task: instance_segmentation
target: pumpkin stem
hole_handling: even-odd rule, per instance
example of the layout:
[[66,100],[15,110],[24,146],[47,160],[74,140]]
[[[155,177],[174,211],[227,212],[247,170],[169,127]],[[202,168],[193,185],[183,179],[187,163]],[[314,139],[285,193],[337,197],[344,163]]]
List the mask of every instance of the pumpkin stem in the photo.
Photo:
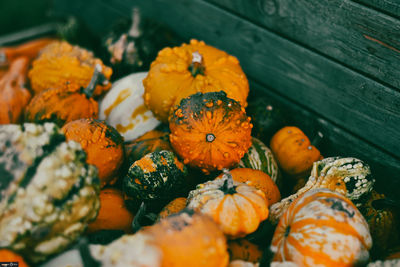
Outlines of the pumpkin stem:
[[82,93],[86,95],[88,97],[86,98],[91,98],[97,85],[98,84],[102,84],[104,85],[108,83],[107,79],[105,77],[102,73],[102,68],[100,64],[96,64],[95,67],[94,72],[89,84],[86,88],[82,89]]
[[235,194],[236,192],[236,186],[234,186],[233,178],[231,174],[228,169],[224,168],[223,171],[223,179],[225,179],[224,183],[221,190],[227,194]]
[[203,64],[203,58],[201,54],[197,51],[192,53],[192,62],[188,69],[194,78],[195,77],[199,74],[204,76],[205,68]]

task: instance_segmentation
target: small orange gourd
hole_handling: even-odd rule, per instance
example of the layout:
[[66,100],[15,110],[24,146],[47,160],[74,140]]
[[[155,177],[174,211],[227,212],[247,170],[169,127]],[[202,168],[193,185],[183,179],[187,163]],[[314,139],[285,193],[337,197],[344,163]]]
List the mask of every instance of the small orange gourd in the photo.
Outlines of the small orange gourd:
[[228,250],[230,255],[230,259],[231,261],[236,260],[240,260],[257,263],[261,260],[263,252],[262,251],[259,247],[259,246],[245,239],[239,239],[235,240],[229,240],[228,243]]
[[150,235],[154,237],[153,243],[157,245],[162,251],[162,267],[201,267],[205,266],[210,267],[225,267],[228,265],[229,257],[227,250],[226,238],[215,222],[208,216],[185,209],[181,212],[170,216],[149,227],[145,228],[142,232]]
[[290,175],[299,175],[310,170],[314,162],[321,159],[321,155],[318,149],[312,145],[307,136],[297,127],[284,127],[273,136],[270,142],[270,147],[277,160],[279,165],[284,171]]
[[171,107],[179,104],[181,100],[189,96],[198,92],[216,92],[222,89],[226,92],[228,97],[240,102],[244,107],[248,105],[246,101],[249,91],[248,81],[236,58],[214,47],[207,45],[203,41],[191,40],[189,44],[184,44],[179,47],[170,48],[168,47],[160,51],[156,59],[151,65],[148,75],[143,82],[145,89],[144,99],[146,104],[161,121],[167,122],[168,117]]
[[113,188],[106,188],[100,191],[100,209],[95,221],[89,224],[87,229],[88,233],[94,232],[100,230],[122,230],[127,233],[131,233],[131,225],[134,217],[132,213],[126,208],[124,201],[123,194],[120,190]]
[[158,220],[164,219],[165,218],[173,214],[175,214],[183,210],[186,206],[187,198],[183,197],[180,197],[173,200],[164,207],[161,211],[158,216]]
[[[2,248],[1,250],[0,248],[0,262],[16,262],[18,263],[18,267],[29,267],[29,265],[27,264],[22,256],[16,253],[11,250],[6,248]],[[5,265],[8,266],[14,266],[12,265]]]
[[261,221],[265,220],[268,216],[269,212],[268,207],[268,201],[264,193],[252,186],[234,181],[228,170],[224,169],[224,177],[221,179],[217,179],[198,185],[196,189],[190,192],[187,201],[188,207],[199,211],[212,217],[216,223],[220,226],[225,235],[232,239],[242,237],[255,231],[258,227]]
[[54,88],[42,91],[33,98],[27,107],[25,117],[26,121],[40,123],[50,121],[55,123],[61,127],[66,123],[83,118],[91,118],[98,119],[98,102],[92,98],[92,95],[95,87],[98,82],[103,79],[101,72],[101,66],[98,64],[91,81],[87,88],[83,88],[79,91],[73,90],[68,90],[64,88]]
[[124,160],[124,155],[123,138],[114,128],[108,125],[103,122],[92,119],[80,119],[68,123],[62,128],[67,140],[72,140],[80,143],[87,156],[87,163],[95,165],[97,168],[102,188],[107,184],[114,182],[111,179],[115,177]]
[[29,72],[31,87],[35,94],[39,93],[50,88],[56,88],[63,90],[79,91],[81,87],[86,87],[89,85],[97,65],[100,66],[101,72],[105,79],[104,83],[98,84],[94,90],[93,95],[98,96],[110,89],[111,85],[108,81],[110,78],[112,73],[112,69],[104,65],[100,59],[94,57],[92,52],[86,50],[78,46],[74,46],[64,41],[58,41],[50,44],[41,51],[40,55],[32,64],[32,68]]
[[26,74],[28,69],[29,63],[29,59],[25,57],[21,57],[14,60],[11,64],[9,69],[0,80],[0,124],[8,124],[19,123],[22,117],[24,111],[27,105],[31,98],[31,94],[27,88],[25,88],[27,80]]
[[169,124],[171,132],[170,137],[171,144],[177,154],[183,159],[185,164],[201,169],[205,174],[215,170],[221,170],[224,168],[229,168],[237,164],[247,151],[251,145],[251,130],[252,126],[250,117],[246,116],[245,109],[236,101],[227,97],[223,91],[220,92],[198,93],[182,100],[180,104],[174,108],[169,120]]
[[[233,180],[238,182],[245,183],[258,189],[264,192],[266,197],[268,201],[269,206],[279,201],[280,201],[281,197],[280,192],[277,186],[274,182],[269,175],[262,171],[248,168],[235,168],[237,169],[230,170]],[[219,179],[223,178],[223,174],[217,177]]]

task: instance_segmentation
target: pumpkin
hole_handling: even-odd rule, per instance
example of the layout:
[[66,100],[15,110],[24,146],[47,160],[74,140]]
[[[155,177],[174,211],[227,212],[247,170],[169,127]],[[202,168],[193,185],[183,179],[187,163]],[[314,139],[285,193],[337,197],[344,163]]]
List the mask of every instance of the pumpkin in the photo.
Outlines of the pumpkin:
[[98,64],[100,67],[100,71],[105,78],[103,83],[97,85],[94,90],[93,95],[98,96],[110,89],[111,85],[108,81],[110,78],[112,73],[112,69],[104,65],[100,59],[94,57],[93,53],[77,46],[73,46],[65,41],[51,43],[42,50],[39,57],[33,61],[31,69],[28,74],[31,83],[31,87],[35,94],[39,93],[50,88],[57,88],[60,90],[65,90],[78,91],[83,87],[89,86],[92,77]]
[[256,263],[260,261],[262,257],[262,251],[259,247],[259,246],[245,239],[240,239],[236,240],[232,240],[228,241],[228,250],[230,255],[230,259],[231,261],[236,260],[241,260]]
[[123,181],[123,187],[125,194],[129,197],[137,198],[144,201],[161,199],[166,200],[170,199],[182,192],[185,187],[185,181],[187,173],[187,169],[185,165],[178,160],[174,153],[170,151],[162,150],[163,151],[149,153],[141,159],[133,163],[130,167]]
[[385,261],[380,260],[372,262],[365,266],[370,267],[396,267],[400,266],[400,259],[395,259],[391,260],[383,260]]
[[99,183],[96,168],[86,163],[86,155],[78,143],[72,141],[64,143],[65,137],[55,124],[48,123],[40,125],[26,123],[22,125],[0,125],[0,176],[2,180],[0,188],[0,247],[7,247],[19,253],[31,262],[35,263],[63,250],[78,239],[85,230],[89,222],[95,219],[99,208]]
[[271,150],[263,143],[258,139],[252,136],[252,144],[245,155],[241,159],[239,163],[239,167],[244,168],[250,168],[262,171],[269,175],[272,180],[277,184],[281,183],[281,175],[279,172],[278,165],[273,155]]
[[174,34],[168,29],[161,24],[143,17],[139,8],[133,8],[131,17],[122,19],[112,26],[111,30],[106,34],[103,43],[106,52],[105,56],[110,63],[114,73],[113,76],[118,78],[131,73],[139,71],[148,70],[152,61],[156,58],[157,54],[162,48],[173,45],[178,43]]
[[373,240],[373,244],[372,253],[377,256],[381,255],[387,251],[390,247],[396,244],[399,240],[398,236],[399,236],[398,226],[399,224],[395,208],[386,205],[382,203],[385,199],[385,196],[373,190],[370,194],[365,202],[361,204],[360,211],[363,215],[368,223],[371,235]]
[[131,212],[126,209],[124,202],[123,194],[120,190],[113,188],[106,188],[100,191],[100,209],[95,221],[88,225],[88,233],[89,233],[101,230],[122,230],[128,233],[131,232],[131,224],[133,220],[134,216]]
[[246,113],[252,118],[254,126],[252,130],[252,135],[266,144],[270,144],[270,140],[275,133],[282,128],[288,123],[288,119],[284,113],[284,109],[280,107],[273,103],[269,97],[262,96],[261,92],[257,92],[253,94],[253,95],[248,101],[248,105],[246,109]]
[[173,151],[170,144],[169,139],[169,135],[168,133],[156,130],[148,132],[142,136],[132,141],[125,143],[125,148],[127,161],[131,163],[135,162],[143,157],[147,154],[152,152],[164,150]]
[[17,46],[3,47],[0,48],[0,68],[2,67],[11,65],[14,60],[21,57],[27,58],[28,62],[36,58],[40,50],[49,44],[56,40],[52,38],[45,37],[25,42]]
[[206,266],[211,267],[223,267],[228,265],[229,256],[227,251],[226,238],[222,232],[212,219],[207,216],[189,210],[185,210],[177,214],[172,215],[145,229],[141,232],[152,235],[155,243],[162,251],[162,267],[185,267],[189,266],[194,267]]
[[261,221],[265,220],[268,216],[268,201],[262,191],[246,184],[234,181],[228,170],[224,170],[224,177],[221,179],[216,179],[203,184],[199,184],[195,190],[190,191],[187,202],[189,207],[212,217],[216,223],[220,226],[225,235],[233,239],[242,237],[255,231],[258,227]]
[[92,119],[80,119],[78,120],[72,121],[64,125],[62,129],[66,136],[67,140],[72,140],[80,143],[82,147],[87,154],[87,162],[96,166],[97,168],[102,188],[107,184],[112,183],[114,177],[116,177],[124,159],[124,152],[123,139],[119,133],[112,127],[103,122]]
[[0,80],[0,124],[19,123],[23,114],[25,108],[31,98],[31,94],[25,86],[26,80],[26,74],[28,67],[29,63],[28,58],[20,57],[12,62],[10,67],[8,71]]
[[227,97],[223,91],[220,92],[198,93],[182,100],[179,106],[175,106],[169,120],[171,133],[170,136],[170,141],[173,148],[180,157],[184,159],[184,163],[200,169],[206,173],[216,170],[221,170],[224,168],[229,168],[237,164],[247,151],[251,144],[251,127],[250,118],[246,116],[244,108],[236,101]]
[[290,175],[299,175],[310,170],[314,162],[320,159],[321,155],[318,149],[313,146],[307,136],[297,127],[284,127],[273,136],[270,142],[270,147],[281,169]]
[[[11,262],[16,262],[17,264],[17,265],[14,266],[20,267],[28,267],[29,265],[27,264],[22,256],[8,249],[4,248],[3,248],[1,249],[0,250],[0,260],[2,263]],[[8,266],[13,266],[15,265],[5,265]]]
[[183,197],[178,197],[180,198],[176,198],[167,204],[161,211],[158,216],[158,220],[164,219],[169,216],[173,214],[175,214],[183,210],[186,206],[187,198]]
[[60,127],[69,122],[75,120],[82,118],[93,118],[97,119],[98,115],[98,104],[92,97],[93,91],[97,83],[103,78],[100,65],[97,65],[91,81],[87,88],[83,88],[79,91],[67,90],[60,88],[49,89],[41,92],[34,97],[26,108],[25,119],[26,121],[40,123],[49,121],[55,123]]
[[260,265],[258,264],[254,264],[253,262],[249,262],[241,260],[234,260],[229,263],[228,267],[257,267]]
[[142,83],[143,78],[147,75],[146,71],[129,75],[115,82],[109,92],[105,96],[100,105],[99,118],[106,121],[110,125],[114,127],[119,131],[126,141],[131,141],[156,128],[160,123],[154,116],[152,112],[144,105],[143,96],[144,89]]
[[330,157],[314,163],[310,176],[305,186],[295,193],[277,203],[273,204],[270,209],[270,214],[269,219],[271,223],[276,224],[281,216],[293,201],[306,192],[315,188],[326,188],[339,193],[345,196],[354,202],[363,199],[372,189],[375,181],[371,174],[369,165],[358,159],[354,158],[350,158]]
[[372,239],[369,232],[367,223],[362,215],[351,201],[339,193],[326,189],[319,188],[309,191],[292,203],[282,216],[278,224],[273,237],[271,245],[271,250],[275,253],[273,261],[292,261],[301,266],[351,266],[366,263],[369,258],[369,250],[372,245]]
[[[277,202],[281,199],[280,191],[274,182],[269,175],[261,171],[248,168],[237,168],[229,171],[232,176],[233,180],[241,183],[245,183],[250,186],[254,186],[257,189],[263,191],[268,201],[269,206]],[[217,179],[221,179],[225,176],[222,174],[217,177]]]
[[247,106],[246,98],[249,92],[249,87],[247,79],[236,58],[216,48],[205,44],[203,41],[191,40],[189,44],[183,44],[182,46],[172,48],[168,47],[161,50],[154,62],[151,63],[150,69],[148,75],[143,81],[145,89],[144,99],[146,104],[161,121],[166,122],[168,118],[171,107],[178,105],[182,99],[198,92],[206,93],[219,91],[223,89],[229,98],[233,99],[241,103],[244,107]]

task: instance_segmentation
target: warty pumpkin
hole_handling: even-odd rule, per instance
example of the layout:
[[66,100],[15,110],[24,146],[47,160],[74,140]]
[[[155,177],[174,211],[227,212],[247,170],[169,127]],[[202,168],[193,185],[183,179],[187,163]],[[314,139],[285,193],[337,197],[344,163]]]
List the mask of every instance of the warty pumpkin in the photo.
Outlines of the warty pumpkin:
[[299,175],[310,170],[314,162],[321,159],[321,155],[318,149],[312,145],[307,136],[297,127],[285,127],[280,130],[271,138],[270,147],[280,167],[287,173],[292,176]]
[[124,137],[125,141],[131,141],[156,128],[160,123],[154,116],[152,112],[144,105],[143,97],[144,89],[142,82],[143,78],[147,75],[147,72],[141,72],[139,73],[135,73],[120,79],[114,83],[110,91],[105,96],[100,103],[99,118],[106,121],[110,125],[116,128],[120,133]]
[[160,221],[154,225],[147,228],[141,232],[152,235],[157,246],[161,248],[162,254],[162,267],[201,267],[205,266],[212,267],[224,267],[228,265],[229,256],[227,250],[226,238],[223,233],[211,218],[205,215],[201,214],[186,209],[177,214],[174,214]]
[[125,205],[122,191],[115,188],[105,188],[100,191],[100,209],[96,218],[96,220],[89,224],[87,231],[89,233],[101,230],[122,230],[127,233],[131,233],[131,225],[134,217],[132,213],[127,209]]
[[63,41],[51,43],[42,50],[39,57],[32,62],[32,67],[28,74],[31,83],[31,87],[35,94],[39,93],[50,88],[58,88],[59,90],[78,91],[83,87],[87,87],[90,83],[92,77],[98,64],[100,66],[100,70],[105,79],[94,88],[93,95],[98,96],[110,89],[111,83],[107,81],[111,78],[112,69],[104,65],[100,59],[94,57],[92,52],[77,46],[73,46],[67,42]]
[[371,173],[369,165],[358,159],[354,158],[329,157],[320,161],[314,162],[311,174],[305,186],[295,193],[277,203],[273,204],[270,209],[270,214],[269,219],[271,223],[276,224],[281,216],[293,201],[311,189],[320,188],[326,188],[339,193],[350,199],[352,201],[359,205],[358,200],[362,200],[372,189],[375,181]]
[[252,186],[234,181],[228,170],[224,170],[224,177],[221,179],[216,179],[203,184],[199,184],[195,190],[190,191],[187,202],[189,208],[195,209],[204,214],[211,216],[214,220],[221,228],[225,235],[232,239],[242,237],[255,231],[261,222],[267,218],[269,213],[268,208],[268,201],[263,192]]
[[124,160],[124,149],[122,136],[112,127],[101,121],[90,119],[80,119],[69,122],[62,128],[67,140],[72,140],[80,143],[87,156],[87,160],[88,164],[92,164],[97,167],[102,188],[107,184],[114,183],[113,179],[117,174]]
[[85,230],[88,223],[95,218],[99,209],[99,181],[96,168],[86,163],[86,155],[79,144],[73,141],[65,142],[65,137],[55,124],[47,123],[40,125],[27,123],[20,125],[0,125],[0,175],[1,179],[0,190],[0,247],[8,247],[24,256],[28,260],[34,263],[44,260],[50,256],[63,250],[78,239]]
[[247,106],[246,99],[249,91],[249,87],[247,79],[236,58],[216,48],[205,44],[203,41],[191,40],[189,44],[184,44],[179,47],[169,48],[165,48],[159,52],[157,57],[151,65],[148,75],[143,82],[145,89],[144,99],[146,104],[161,121],[167,122],[171,107],[179,104],[181,100],[189,96],[198,92],[206,93],[220,91],[222,88],[226,93],[228,97],[240,102],[243,107]]
[[104,77],[101,73],[101,66],[97,65],[90,84],[85,88],[81,88],[80,91],[70,90],[66,90],[63,88],[54,88],[42,91],[34,97],[26,108],[25,119],[26,121],[39,123],[51,121],[61,127],[68,122],[83,118],[91,118],[98,119],[98,102],[92,98],[93,91],[97,83],[101,82]]
[[272,240],[271,249],[275,254],[273,261],[292,261],[301,266],[351,266],[367,263],[369,256],[368,252],[372,245],[372,240],[368,228],[368,224],[352,202],[340,194],[327,189],[320,188],[309,191],[292,203],[282,216],[277,226]]
[[[18,264],[14,266],[21,267],[29,267],[29,265],[27,264],[22,256],[9,249],[5,248],[0,248],[0,261],[4,263],[9,262],[15,262]],[[10,265],[13,266],[15,265]]]
[[[277,186],[274,182],[269,175],[261,171],[248,168],[237,168],[229,171],[232,176],[233,180],[241,183],[245,183],[250,186],[252,186],[259,190],[263,191],[268,201],[268,205],[270,206],[276,202],[280,201],[281,197],[280,192]],[[217,177],[217,179],[221,179],[225,176],[222,174]]]
[[176,198],[167,204],[160,212],[157,219],[158,221],[167,217],[173,214],[175,214],[183,210],[187,205],[187,198],[183,197],[178,197],[180,198]]
[[148,132],[140,137],[132,141],[125,143],[125,148],[127,161],[131,164],[140,159],[149,153],[164,150],[173,151],[169,141],[169,133],[156,130]]
[[16,59],[12,62],[10,67],[6,74],[0,79],[0,124],[4,124],[19,123],[23,115],[24,110],[31,98],[31,94],[26,87],[26,74],[28,69],[29,63],[29,59],[25,57],[21,57]]
[[252,126],[250,117],[246,116],[245,109],[236,101],[227,97],[224,91],[219,92],[201,93],[197,93],[181,101],[180,105],[174,107],[171,115],[169,119],[169,124],[171,132],[170,137],[171,145],[179,156],[183,159],[185,164],[201,169],[204,173],[225,168],[229,168],[237,164],[247,151],[251,144],[251,130]]
[[259,267],[259,265],[260,264],[251,262],[240,260],[234,260],[229,263],[228,267]]
[[262,251],[259,247],[259,246],[245,239],[239,239],[235,240],[229,240],[228,243],[228,250],[230,255],[230,259],[231,261],[238,260],[246,261],[256,263],[260,261],[262,257]]

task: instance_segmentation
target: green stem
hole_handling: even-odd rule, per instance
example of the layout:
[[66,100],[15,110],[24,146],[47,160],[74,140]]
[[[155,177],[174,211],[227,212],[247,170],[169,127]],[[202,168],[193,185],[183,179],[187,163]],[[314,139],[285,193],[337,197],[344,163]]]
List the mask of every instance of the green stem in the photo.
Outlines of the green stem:
[[95,67],[94,72],[89,84],[86,88],[82,89],[83,94],[84,94],[88,97],[86,98],[91,98],[97,85],[100,84],[105,84],[108,82],[105,77],[102,73],[102,68],[100,64],[96,64]]
[[236,186],[234,186],[234,183],[233,178],[231,174],[228,169],[223,169],[223,179],[225,179],[224,183],[221,190],[226,194],[235,194],[236,192]]
[[199,74],[202,75],[204,75],[205,71],[205,68],[203,64],[203,58],[201,54],[197,51],[192,53],[192,62],[188,69],[194,78],[195,77]]

